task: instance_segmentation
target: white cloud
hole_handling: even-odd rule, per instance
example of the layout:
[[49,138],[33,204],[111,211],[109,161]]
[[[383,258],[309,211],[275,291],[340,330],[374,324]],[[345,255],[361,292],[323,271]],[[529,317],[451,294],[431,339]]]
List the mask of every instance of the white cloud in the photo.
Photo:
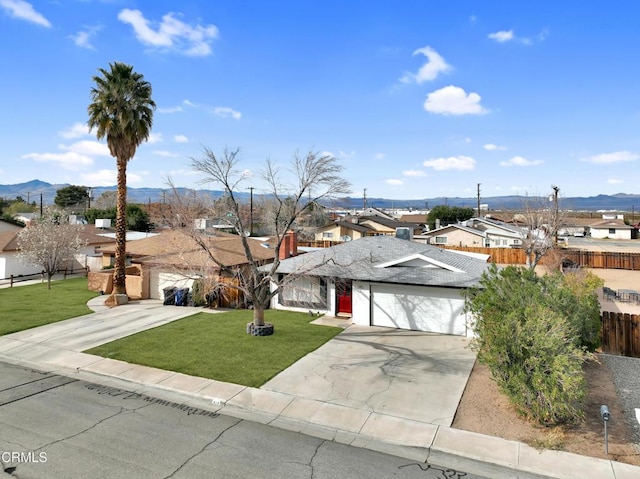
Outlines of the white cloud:
[[97,141],[87,140],[82,140],[69,145],[61,144],[57,146],[62,150],[69,151],[82,155],[93,156],[111,156],[108,147],[105,143],[101,143]]
[[507,148],[504,146],[502,146],[494,144],[489,143],[489,144],[482,145],[484,149],[490,151],[502,150],[506,150]]
[[545,162],[542,160],[529,160],[523,157],[519,156],[514,156],[508,160],[500,162],[500,166],[510,167],[511,166],[523,166],[521,167],[541,165]]
[[97,156],[110,156],[108,148],[106,144],[95,141],[83,140],[67,145],[61,144],[57,147],[64,152],[57,153],[31,153],[21,156],[23,158],[45,163],[55,163],[61,168],[74,171],[81,170],[93,165],[94,161],[92,157]]
[[146,19],[140,10],[124,9],[118,14],[118,18],[121,22],[131,25],[138,40],[149,46],[167,50],[173,50],[189,56],[206,56],[212,53],[211,42],[218,37],[218,28],[213,25],[190,25],[176,18],[176,14],[170,12],[163,16],[161,22],[152,22]]
[[85,136],[89,136],[90,132],[88,125],[84,123],[76,122],[70,127],[66,129],[59,132],[58,133],[60,136],[66,139],[72,139],[79,138]]
[[488,34],[488,38],[492,39],[499,43],[503,43],[511,41],[516,41],[521,43],[525,45],[532,45],[536,42],[542,42],[547,38],[548,34],[548,30],[544,29],[538,34],[533,37],[519,37],[515,35],[513,30],[508,30],[499,31],[492,33]]
[[480,105],[481,96],[474,92],[467,94],[464,89],[451,85],[435,91],[428,94],[424,106],[425,110],[432,113],[451,115],[458,115],[473,114],[480,115],[489,112]]
[[488,38],[489,38],[498,42],[498,43],[502,43],[513,40],[515,38],[513,30],[509,30],[507,31],[503,30],[488,34]]
[[402,180],[394,179],[388,179],[387,178],[386,183],[392,186],[401,186],[404,184]]
[[634,161],[640,159],[640,154],[632,153],[628,151],[617,151],[619,152],[606,153],[592,156],[581,159],[581,161],[587,162],[595,164],[609,164],[614,163]]
[[231,108],[227,107],[216,107],[212,110],[214,114],[223,118],[228,118],[230,117],[234,119],[238,120],[240,119],[242,115],[240,112],[236,111]]
[[423,166],[431,168],[437,171],[452,170],[474,170],[476,162],[472,157],[461,155],[444,158],[444,157],[433,159],[423,161]]
[[375,159],[380,160],[384,159],[385,157],[386,156],[382,153],[378,153],[375,155]]
[[189,142],[189,138],[187,136],[183,135],[175,135],[173,138],[175,142],[180,143],[187,143]]
[[423,177],[427,176],[425,172],[421,170],[406,170],[402,172],[403,175],[409,177]]
[[159,113],[174,113],[178,112],[183,111],[183,108],[181,106],[178,106],[174,107],[158,108],[157,111]]
[[156,150],[152,152],[154,153],[153,154],[164,157],[180,157],[181,155],[165,150]]
[[81,30],[74,34],[69,36],[74,42],[76,46],[92,50],[95,50],[94,46],[91,44],[91,40],[97,33],[102,27],[98,26],[88,27],[84,30]]
[[[104,169],[89,173],[85,173],[80,175],[83,180],[83,183],[89,186],[95,187],[96,186],[112,186],[117,184],[117,170],[108,170]],[[142,183],[142,177],[129,171],[127,173],[127,184]]]
[[10,16],[40,25],[46,27],[51,27],[51,23],[41,14],[36,11],[30,3],[22,0],[0,0],[0,5]]
[[83,155],[73,151],[69,151],[64,153],[32,153],[21,156],[24,159],[31,159],[38,162],[49,163],[56,163],[60,167],[67,170],[75,170],[82,169],[93,164],[93,159],[85,155]]
[[159,143],[163,141],[162,134],[160,133],[150,133],[150,134],[146,142],[146,143],[151,144]]
[[193,107],[197,107],[197,105],[190,101],[191,100],[186,99],[184,101],[183,99],[183,104],[187,106]]
[[623,180],[617,179],[612,178],[607,181],[608,184],[623,184],[624,182]]
[[407,72],[400,78],[400,82],[405,83],[409,83],[414,82],[420,84],[429,81],[435,80],[440,73],[444,73],[449,71],[453,68],[449,65],[448,65],[442,56],[429,46],[424,47],[416,50],[413,55],[421,54],[427,57],[427,63],[420,68],[416,74]]
[[347,152],[340,150],[339,153],[339,157],[343,159],[350,159],[355,157],[356,156],[356,152],[355,151]]

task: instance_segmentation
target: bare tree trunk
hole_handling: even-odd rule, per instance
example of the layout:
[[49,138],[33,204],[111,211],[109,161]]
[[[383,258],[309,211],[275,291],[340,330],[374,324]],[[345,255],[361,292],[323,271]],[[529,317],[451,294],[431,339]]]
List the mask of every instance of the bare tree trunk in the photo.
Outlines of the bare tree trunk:
[[126,262],[126,214],[127,198],[126,175],[126,161],[119,158],[117,160],[117,194],[116,217],[115,227],[116,231],[115,268],[114,277],[113,294],[126,294],[126,278],[125,274]]
[[256,304],[254,304],[253,317],[253,322],[255,326],[265,326],[264,315],[265,308],[260,305]]

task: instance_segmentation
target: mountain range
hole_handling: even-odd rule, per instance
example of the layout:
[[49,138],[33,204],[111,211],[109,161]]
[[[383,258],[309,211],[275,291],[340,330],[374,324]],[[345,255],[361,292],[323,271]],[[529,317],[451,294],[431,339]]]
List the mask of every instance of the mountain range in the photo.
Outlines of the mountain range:
[[[587,197],[560,197],[560,204],[562,209],[580,211],[615,210],[622,211],[635,211],[636,207],[640,208],[640,195],[619,193],[614,195],[599,195]],[[41,199],[44,205],[53,204],[58,189],[69,186],[69,184],[52,184],[36,179],[25,183],[0,185],[0,197],[9,200],[21,197],[26,201],[39,203]],[[409,200],[398,200],[374,197],[365,199],[367,206],[385,209],[428,209],[438,205],[444,205],[477,208],[478,199],[474,197],[463,198],[457,197],[439,197]],[[515,195],[505,196],[481,197],[481,204],[486,205],[490,210],[513,209],[520,209],[526,201],[536,198]],[[165,200],[170,190],[166,188],[128,188],[128,201],[134,203],[161,202]],[[365,203],[364,197],[343,197],[325,204],[335,208],[351,209],[362,208]],[[107,191],[114,191],[118,188],[115,186],[91,187],[91,195],[94,200]],[[223,190],[197,190],[215,198],[223,196]],[[249,201],[249,192],[237,192],[237,197],[242,201]],[[193,190],[186,188],[178,188],[183,193]]]

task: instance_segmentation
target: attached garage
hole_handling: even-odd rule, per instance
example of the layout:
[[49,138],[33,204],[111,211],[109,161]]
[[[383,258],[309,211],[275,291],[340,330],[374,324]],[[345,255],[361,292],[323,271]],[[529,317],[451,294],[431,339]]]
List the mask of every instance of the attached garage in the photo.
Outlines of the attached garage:
[[458,335],[467,335],[466,318],[464,311],[464,300],[459,289],[390,284],[371,284],[371,325],[429,332]]
[[[284,287],[304,291],[306,282],[300,279],[309,276],[326,282],[328,295],[325,308],[319,309],[309,306],[308,310],[321,312],[331,315],[349,315],[354,325],[375,326],[466,336],[473,336],[470,318],[464,311],[466,289],[479,286],[482,275],[488,267],[485,257],[473,256],[387,236],[363,238],[283,260],[279,264],[277,272],[284,275],[291,274],[296,275]],[[275,295],[271,305],[275,308],[289,309],[289,305],[281,304]]]

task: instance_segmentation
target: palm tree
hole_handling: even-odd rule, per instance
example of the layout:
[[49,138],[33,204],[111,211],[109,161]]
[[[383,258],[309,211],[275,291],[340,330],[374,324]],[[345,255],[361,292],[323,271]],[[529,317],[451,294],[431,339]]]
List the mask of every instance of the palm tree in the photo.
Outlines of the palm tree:
[[137,147],[149,138],[153,120],[153,112],[156,106],[151,97],[152,89],[150,83],[144,80],[142,75],[133,71],[133,67],[123,63],[115,62],[110,64],[110,70],[99,68],[100,75],[93,76],[94,85],[91,90],[92,101],[88,107],[89,118],[88,123],[90,130],[95,129],[98,140],[106,138],[110,154],[116,158],[117,170],[116,243],[115,270],[113,294],[126,294],[125,272],[126,260],[126,197],[127,193],[126,180],[126,170],[128,161],[134,157]]

